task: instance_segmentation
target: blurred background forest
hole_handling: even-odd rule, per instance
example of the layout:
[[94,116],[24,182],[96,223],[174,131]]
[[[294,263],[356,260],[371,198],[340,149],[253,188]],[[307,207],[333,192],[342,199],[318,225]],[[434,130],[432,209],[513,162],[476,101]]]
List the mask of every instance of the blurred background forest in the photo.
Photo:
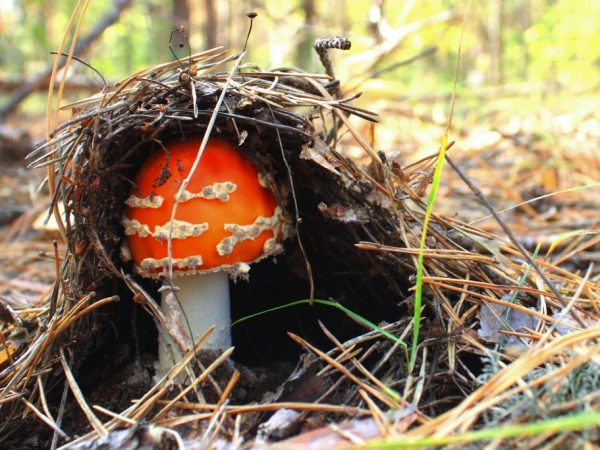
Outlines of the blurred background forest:
[[[494,172],[471,170],[470,174],[487,194],[495,198],[499,207],[513,205],[542,192],[549,192],[597,181],[600,164],[595,156],[600,138],[600,45],[600,9],[598,0],[420,0],[288,0],[284,1],[184,0],[96,0],[79,2],[88,6],[82,21],[75,54],[89,66],[75,62],[70,66],[62,105],[86,97],[140,69],[175,59],[169,47],[170,38],[179,58],[220,45],[235,53],[243,49],[250,22],[246,12],[256,11],[245,63],[267,68],[294,66],[306,71],[324,72],[311,44],[318,38],[340,35],[351,39],[352,50],[330,52],[345,94],[364,93],[355,103],[381,115],[376,131],[376,148],[414,160],[437,151],[448,116],[456,64],[462,37],[462,49],[457,80],[452,139],[458,140],[454,151]],[[44,136],[47,91],[54,55],[77,1],[73,0],[0,0],[0,159],[23,162],[23,156]],[[34,201],[32,180],[27,187],[17,181],[19,211]],[[447,211],[466,210],[464,201],[455,206],[453,192],[444,191],[449,197],[442,205]],[[341,150],[358,161],[366,155],[349,141]],[[369,135],[366,123],[355,123],[365,137]],[[523,185],[517,196],[509,187],[517,182]],[[13,204],[16,195],[11,191],[3,198]],[[172,31],[183,26],[188,38]],[[499,174],[505,158],[509,173]],[[531,180],[531,167],[537,167],[535,180]],[[592,198],[595,192],[588,190],[580,194]]]
[[[334,35],[347,36],[353,43],[351,52],[335,54],[337,76],[347,88],[359,87],[371,104],[384,99],[387,105],[441,99],[447,105],[446,96],[451,91],[458,46],[463,27],[462,18],[468,8],[457,93],[466,100],[487,100],[507,95],[528,97],[538,101],[540,96],[567,91],[574,95],[589,94],[600,84],[600,47],[596,45],[600,32],[600,10],[597,0],[507,0],[471,1],[431,0],[421,1],[351,0],[241,1],[227,0],[95,0],[90,2],[79,38],[83,47],[77,54],[101,73],[109,83],[139,69],[173,59],[168,44],[173,27],[184,26],[189,32],[189,42],[193,53],[222,44],[234,52],[242,49],[249,24],[246,12],[257,11],[246,59],[263,67],[294,66],[310,71],[322,71],[312,47],[313,39]],[[41,91],[41,95],[29,96],[18,108],[19,114],[38,115],[43,111],[48,78],[44,76],[52,61],[51,51],[58,47],[74,5],[75,0],[1,0],[0,5],[0,116],[8,118],[7,102],[18,88]],[[74,65],[69,75],[68,98],[80,98],[102,87],[101,78],[83,65]]]

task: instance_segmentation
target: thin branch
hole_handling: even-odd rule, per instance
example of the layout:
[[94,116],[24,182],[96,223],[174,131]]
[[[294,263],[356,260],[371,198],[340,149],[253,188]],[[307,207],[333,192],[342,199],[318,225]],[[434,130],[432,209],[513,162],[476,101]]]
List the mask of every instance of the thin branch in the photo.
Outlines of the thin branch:
[[[557,288],[550,281],[543,270],[520,243],[511,230],[496,211],[493,206],[479,188],[473,183],[450,157],[446,155],[445,159],[468,187],[470,188],[482,205],[486,207],[491,214],[510,240],[515,246],[526,260],[536,271],[564,308],[567,308],[568,302],[562,296]],[[573,308],[569,311],[573,318],[582,328],[586,328],[586,325]]]
[[[41,73],[28,83],[24,84],[18,89],[13,94],[0,108],[0,122],[4,121],[5,118],[15,110],[18,105],[32,93],[38,90],[47,83],[53,71],[54,63],[50,63]],[[77,42],[74,53],[79,55],[84,52],[94,41],[100,37],[107,28],[116,23],[123,11],[130,6],[132,0],[115,0],[113,4],[113,8],[98,22],[95,28]],[[59,62],[58,69],[62,68],[66,63],[66,58]]]

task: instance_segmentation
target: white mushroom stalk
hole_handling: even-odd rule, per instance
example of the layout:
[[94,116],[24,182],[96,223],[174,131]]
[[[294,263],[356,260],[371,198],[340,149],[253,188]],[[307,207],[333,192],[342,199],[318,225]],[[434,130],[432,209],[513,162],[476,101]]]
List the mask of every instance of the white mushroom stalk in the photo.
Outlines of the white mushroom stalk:
[[[174,289],[165,283],[161,289],[161,307],[166,319],[170,334],[178,340],[183,348],[191,348],[194,344],[211,326],[216,327],[203,348],[221,350],[231,347],[229,287],[228,273],[222,271],[211,273],[190,275],[176,278]],[[159,342],[159,356],[158,373],[162,374],[166,373],[175,361],[180,360],[178,347],[168,336],[164,336]],[[175,344],[169,348],[164,344]]]

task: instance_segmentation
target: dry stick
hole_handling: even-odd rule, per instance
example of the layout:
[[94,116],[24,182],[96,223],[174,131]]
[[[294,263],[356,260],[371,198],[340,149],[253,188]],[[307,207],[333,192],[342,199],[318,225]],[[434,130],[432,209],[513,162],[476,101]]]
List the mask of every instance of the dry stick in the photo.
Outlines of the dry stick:
[[[75,54],[80,52],[86,48],[104,32],[104,30],[116,22],[124,9],[129,6],[132,0],[115,0],[114,9],[106,15],[94,29],[86,36],[82,39],[78,40],[79,32],[91,0],[87,0],[83,7],[78,21],[74,30],[72,39],[66,59],[62,61],[58,58],[66,42],[68,32],[79,8],[80,2],[77,3],[61,42],[55,60],[49,73],[50,79],[47,102],[47,117],[46,122],[48,135],[50,136],[52,128],[56,125],[67,74],[66,72],[70,65],[71,61]],[[65,225],[64,224],[56,201],[53,201],[52,210],[56,220],[60,234],[64,242],[67,242]],[[51,197],[54,198],[57,187],[54,174],[55,164],[50,164],[47,169],[48,188]],[[56,97],[56,108],[52,117],[51,113],[51,108],[54,91],[54,81],[59,69],[64,67],[65,71],[60,81]],[[29,90],[24,97],[17,99],[20,103],[32,90]],[[12,108],[16,107],[17,103],[12,105]],[[56,158],[48,158],[51,161]]]
[[[382,163],[381,159],[375,150],[370,145],[360,134],[356,128],[351,124],[342,111],[340,111],[336,108],[331,108],[340,120],[341,119],[344,124],[347,128],[351,135],[355,138],[357,142],[371,158],[376,165],[376,167],[380,167]],[[335,100],[327,90],[320,84],[310,78],[306,80],[317,89],[325,99],[332,101]]]
[[[261,412],[272,412],[281,409],[291,409],[303,411],[312,411],[338,413],[362,415],[367,415],[370,411],[367,409],[351,406],[313,403],[297,402],[276,402],[274,403],[242,405],[225,405],[225,411],[232,415],[237,414],[247,414]],[[212,411],[219,408],[220,404],[208,404],[190,403],[179,401],[174,404],[176,408],[189,411],[197,411],[201,410]],[[168,400],[159,400],[156,404],[167,404]]]
[[170,410],[173,406],[178,401],[206,378],[232,354],[234,350],[234,347],[230,347],[230,348],[226,350],[216,359],[208,366],[206,370],[195,379],[191,384],[181,391],[165,406],[154,416],[152,420],[154,421],[158,420]]
[[[52,129],[56,126],[60,102],[67,73],[75,47],[80,29],[82,23],[91,0],[86,1],[81,12],[73,33],[71,44],[69,50],[69,55],[64,61],[65,72],[59,83],[58,92],[56,100],[56,106],[52,115],[52,110],[54,90],[54,83],[59,69],[60,59],[58,55],[64,47],[70,30],[81,5],[82,0],[78,0],[69,20],[58,49],[51,72],[46,105],[46,131],[49,139],[52,134]],[[53,156],[47,158],[50,163],[47,167],[47,178],[48,190],[51,198],[54,198],[57,191],[55,175],[55,162],[57,158]],[[63,241],[67,243],[66,230],[57,203],[53,201],[51,208],[53,214],[54,214],[59,232]]]
[[[24,379],[28,380],[32,375],[38,365],[39,361],[43,356],[50,345],[57,340],[68,327],[86,313],[90,312],[97,307],[102,307],[107,301],[115,298],[110,296],[109,298],[100,300],[84,309],[84,314],[78,313],[80,306],[85,304],[85,300],[80,300],[71,310],[66,313],[64,321],[50,321],[48,327],[47,331],[39,335],[33,343],[31,343],[25,353],[18,358],[17,363],[23,362],[4,390],[0,390],[0,399],[12,386],[18,380]],[[0,373],[0,378],[2,378],[3,374],[11,369],[11,366]]]
[[363,399],[370,411],[372,419],[374,420],[375,424],[379,431],[379,434],[386,438],[389,434],[389,427],[386,423],[386,417],[384,413],[377,405],[369,396],[367,392],[363,389],[359,387],[358,392]]
[[[512,210],[520,207],[526,204],[530,204],[550,197],[565,193],[573,192],[579,190],[600,187],[600,183],[589,183],[589,184],[572,187],[560,190],[557,190],[550,193],[534,197],[522,202],[498,211],[499,215]],[[492,215],[487,215],[471,221],[467,224],[471,225],[488,219]]]
[[50,304],[48,316],[49,320],[53,317],[56,310],[56,304],[58,296],[58,292],[62,281],[60,271],[60,260],[57,240],[55,238],[52,243],[53,245],[55,265],[55,279],[53,287],[52,294],[50,298]]
[[[187,365],[198,350],[207,340],[214,327],[209,328],[199,339],[194,348],[190,350],[179,364],[170,369],[170,371],[149,390],[145,392],[141,399],[137,400],[134,404],[120,413],[119,416],[124,416],[131,420],[141,420],[155,405],[159,400],[169,390],[169,384],[165,380],[173,381],[179,374],[183,367]],[[69,446],[96,437],[93,431],[70,442]],[[121,423],[121,419],[116,417],[105,423],[106,429],[113,430]]]
[[509,285],[490,283],[492,282],[483,282],[471,280],[465,280],[443,277],[424,277],[423,281],[427,283],[446,283],[454,285],[455,284],[466,286],[468,286],[495,291],[513,291],[517,290],[521,292],[533,295],[545,295],[552,298],[549,294],[539,289],[522,286]]
[[600,236],[596,236],[583,243],[578,243],[576,247],[569,250],[568,253],[564,254],[555,260],[554,259],[553,264],[558,265],[563,263],[577,254],[582,253],[586,250],[600,242]]
[[429,282],[428,286],[435,286],[444,289],[453,291],[461,294],[465,294],[473,298],[477,298],[495,304],[500,305],[504,307],[513,309],[525,314],[537,317],[547,322],[557,323],[564,326],[569,326],[568,323],[559,322],[558,320],[539,311],[530,309],[520,304],[495,298],[484,294],[480,294],[472,291],[449,284],[434,282]]
[[23,404],[33,412],[33,414],[49,427],[56,433],[60,434],[62,437],[66,438],[67,436],[56,424],[52,419],[52,418],[45,415],[37,408],[30,402],[23,398],[18,398]]
[[310,344],[306,341],[293,333],[287,332],[288,336],[294,341],[303,347],[307,349],[316,355],[330,366],[336,369],[352,382],[363,389],[368,392],[390,408],[396,407],[396,399],[395,399],[384,392],[380,392],[372,386],[363,382],[350,371],[336,360],[331,357]]
[[[108,84],[104,76],[95,68],[93,66],[82,59],[73,55],[68,54],[63,52],[51,51],[50,54],[55,55],[63,56],[68,58],[69,57],[74,60],[85,66],[94,72],[102,81],[103,88],[108,88]],[[75,85],[72,83],[62,85],[63,92],[65,88],[71,87],[71,88]],[[96,85],[86,85],[91,89],[92,87],[96,89],[99,87]]]
[[[33,92],[40,89],[47,82],[53,71],[54,62],[40,74],[28,83],[22,85],[0,108],[0,123],[8,115],[25,99]],[[74,54],[80,54],[86,50],[97,38],[101,36],[105,29],[114,24],[118,19],[123,10],[130,6],[131,0],[116,0],[113,5],[113,9],[102,19],[90,33],[78,40]],[[66,58],[58,63],[56,71],[60,69],[66,64]]]
[[[480,202],[484,206],[489,210],[491,214],[511,241],[527,261],[536,271],[565,309],[569,304],[561,295],[554,285],[550,281],[542,269],[524,248],[510,229],[499,215],[483,193],[464,173],[453,161],[447,154],[445,159],[468,187],[470,188]],[[575,311],[571,308],[570,314],[583,329],[587,326]]]
[[572,298],[567,306],[559,315],[556,322],[552,323],[552,324],[544,334],[540,340],[534,345],[534,348],[539,348],[547,342],[551,335],[558,325],[563,320],[566,315],[572,308],[574,304],[580,297],[582,292],[585,285],[589,280],[591,276],[593,268],[593,263],[589,265],[589,266],[584,277],[578,287]]
[[351,42],[347,39],[342,37],[335,37],[331,38],[317,39],[313,46],[318,55],[327,75],[331,77],[332,81],[335,85],[333,91],[335,98],[342,98],[342,93],[339,85],[339,81],[337,81],[334,73],[332,64],[328,54],[329,49],[349,50],[351,47]]
[[[56,428],[60,430],[60,428],[53,417],[49,409],[43,384],[40,376],[38,374],[37,380],[37,384],[40,402],[45,414],[52,422]],[[63,431],[63,437],[66,438],[66,435]]]
[[[322,401],[330,397],[332,393],[339,391],[339,387],[346,379],[344,375],[340,374],[339,378],[329,386],[329,388],[319,396],[320,397],[313,402],[320,405]],[[346,349],[340,349],[341,353],[337,356],[336,360],[341,364],[343,359],[347,360],[353,358],[358,355],[361,351],[360,349],[352,352],[353,346]],[[329,376],[328,371],[335,370],[332,366],[327,365],[317,373],[317,376],[322,377]],[[341,403],[348,403],[351,396],[345,398],[349,399]],[[302,413],[305,413],[312,410],[306,410]],[[368,409],[366,414],[371,414]],[[329,337],[331,334],[326,333]],[[329,354],[333,354],[330,350]],[[324,327],[321,323],[321,327],[324,328]],[[363,358],[364,354],[360,357]]]
[[29,392],[21,392],[17,393],[14,393],[5,397],[1,400],[0,401],[0,406],[6,403],[12,402],[12,401],[20,399],[25,396]]
[[[57,414],[56,425],[60,428],[64,416],[66,405],[67,398],[69,390],[68,383],[65,379],[59,407]],[[56,450],[58,443],[59,433],[56,431],[54,431],[50,450]]]
[[[291,191],[292,198],[294,206],[297,234],[297,241],[304,260],[309,282],[309,300],[311,300],[311,305],[315,294],[315,287],[311,264],[309,260],[301,238],[300,231],[299,229],[303,219],[300,217],[299,210],[292,173],[291,168],[286,158],[280,133],[278,128],[275,129],[281,154],[282,159],[286,168]],[[276,120],[272,109],[270,105],[268,105],[273,121]]]
[[218,433],[219,429],[221,429],[226,416],[223,412],[224,405],[222,405],[214,411],[213,415],[209,418],[207,427],[200,440],[200,448],[206,448],[213,447],[214,441]]
[[6,354],[9,365],[14,365],[15,361],[13,357],[13,353],[10,348],[10,344],[7,341],[3,331],[1,329],[0,332],[0,345],[6,350],[4,350]]
[[[71,79],[64,87],[64,91],[71,92],[84,91],[97,92],[99,86],[97,82],[87,80],[77,76],[75,79]],[[18,80],[2,78],[4,79],[0,79],[0,92],[12,92],[18,90],[23,86],[23,82]],[[32,80],[28,86],[30,86],[33,92],[47,91],[47,86],[43,84],[38,84],[31,86],[35,80]],[[78,58],[74,57],[72,58],[86,66],[89,64]],[[58,86],[58,82],[54,84],[55,90]],[[53,50],[50,54],[57,54]],[[89,66],[90,69],[95,70],[92,66]],[[63,52],[62,56],[67,56]]]
[[228,399],[232,391],[239,380],[241,375],[240,371],[236,369],[222,393],[216,406],[215,411],[221,408],[225,403]]
[[427,27],[441,23],[450,21],[456,17],[458,13],[451,9],[441,12],[436,15],[412,22],[393,30],[385,41],[361,54],[369,54],[371,61],[367,63],[366,70],[371,70],[390,54],[400,47],[405,38],[411,34],[418,32]]
[[79,388],[66,359],[63,349],[60,349],[60,360],[62,364],[65,376],[71,390],[78,404],[87,418],[89,423],[100,436],[104,436],[108,434],[108,430],[104,427],[103,423],[99,420],[87,403],[83,394]]
[[397,69],[403,66],[408,65],[420,59],[428,57],[432,55],[437,51],[438,48],[435,44],[422,50],[414,55],[400,61],[398,61],[380,69],[372,71],[361,81],[354,87],[347,90],[351,91],[364,82],[380,76],[386,73]]
[[[334,38],[317,39],[314,43],[313,47],[317,53],[324,68],[326,73],[331,79],[331,83],[333,83],[333,87],[331,90],[332,98],[340,100],[343,96],[340,86],[340,82],[336,78],[333,70],[333,66],[329,57],[328,50],[332,49],[349,50],[351,47],[351,43],[348,39],[340,37],[332,37]],[[333,125],[325,137],[325,141],[328,145],[333,139],[337,139],[337,132],[341,125],[341,121],[333,115]]]
[[114,412],[103,407],[99,405],[92,405],[92,408],[114,419],[120,420],[122,422],[129,425],[137,425],[139,422],[122,415]]
[[[423,256],[436,260],[452,260],[463,261],[468,260],[471,262],[478,262],[491,264],[494,260],[494,258],[489,256],[478,254],[472,252],[450,249],[426,249]],[[364,241],[361,241],[353,246],[360,249],[392,253],[401,253],[411,255],[418,255],[420,249],[414,248],[398,247]],[[437,277],[428,277],[432,279]]]

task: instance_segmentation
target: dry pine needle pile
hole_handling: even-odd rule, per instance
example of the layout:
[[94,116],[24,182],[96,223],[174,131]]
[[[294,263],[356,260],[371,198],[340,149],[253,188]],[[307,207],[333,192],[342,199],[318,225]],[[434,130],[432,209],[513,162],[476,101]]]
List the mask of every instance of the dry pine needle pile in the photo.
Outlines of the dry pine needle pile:
[[[39,308],[3,309],[2,344],[11,357],[0,373],[1,439],[8,442],[33,424],[65,444],[78,434],[81,448],[92,448],[92,439],[105,436],[123,444],[141,436],[207,444],[220,439],[233,442],[276,441],[327,423],[345,423],[346,432],[339,432],[333,446],[353,444],[406,432],[408,438],[445,437],[485,422],[500,423],[487,410],[505,405],[507,389],[517,395],[533,382],[539,386],[574,370],[563,358],[576,351],[581,365],[590,364],[599,329],[581,330],[581,323],[593,323],[599,314],[597,287],[582,274],[573,274],[539,260],[549,280],[560,287],[560,297],[551,291],[514,244],[455,219],[432,215],[424,255],[424,288],[421,332],[413,367],[408,364],[414,309],[413,289],[427,193],[437,155],[403,164],[378,153],[354,125],[359,121],[377,122],[377,116],[354,106],[332,75],[310,74],[286,69],[263,71],[218,48],[139,72],[92,97],[68,106],[74,113],[30,157],[31,167],[51,167],[49,183],[54,193],[53,204],[65,204],[66,251],[59,255],[55,287]],[[322,325],[319,332],[327,345],[313,345],[310,337],[290,333],[290,342],[303,352],[299,365],[280,385],[263,389],[264,396],[242,404],[236,383],[252,377],[251,369],[237,368],[225,355],[208,355],[198,362],[192,352],[163,379],[149,383],[117,411],[101,405],[88,384],[84,390],[79,383],[89,370],[89,358],[119,305],[134,304],[143,309],[161,332],[168,332],[160,319],[155,286],[142,282],[120,258],[123,207],[137,167],[162,141],[209,132],[233,143],[266,174],[280,205],[284,206],[296,236],[276,263],[298,279],[306,298],[333,299],[359,318],[353,328]],[[344,146],[360,146],[372,160],[366,168],[341,155]],[[348,419],[363,420],[373,433],[354,435]],[[541,383],[526,377],[542,365],[552,364]],[[82,418],[77,430],[64,423],[70,409]],[[370,326],[360,317],[379,322]],[[272,308],[282,299],[270,298]],[[278,280],[269,280],[275,292]]]

